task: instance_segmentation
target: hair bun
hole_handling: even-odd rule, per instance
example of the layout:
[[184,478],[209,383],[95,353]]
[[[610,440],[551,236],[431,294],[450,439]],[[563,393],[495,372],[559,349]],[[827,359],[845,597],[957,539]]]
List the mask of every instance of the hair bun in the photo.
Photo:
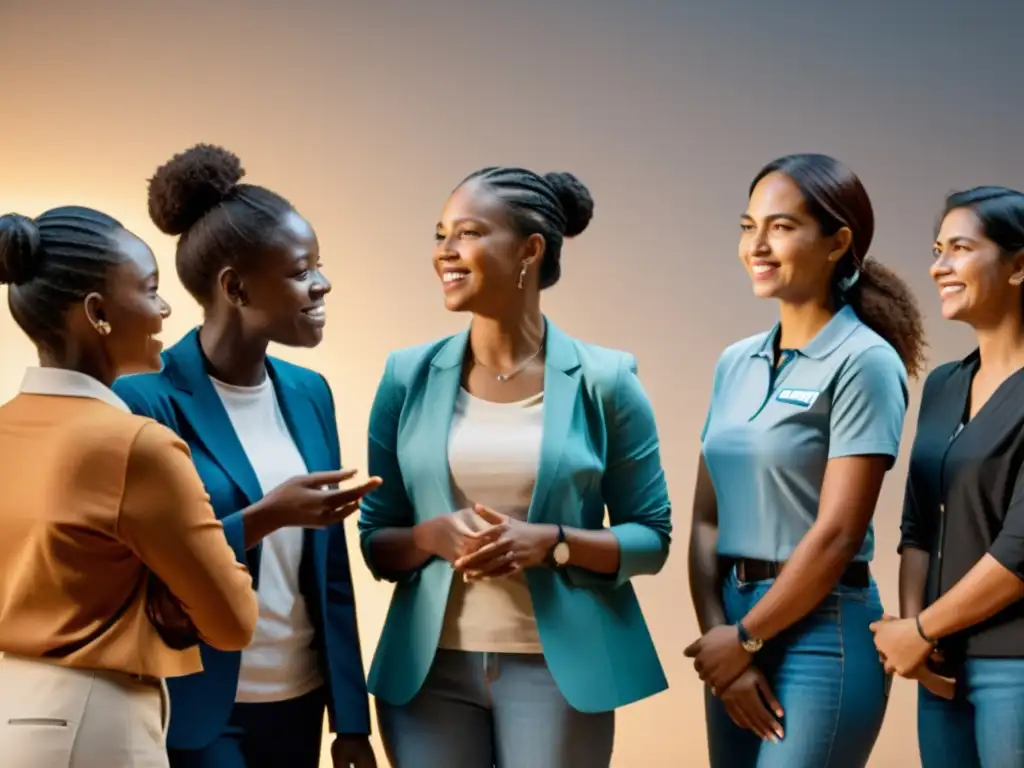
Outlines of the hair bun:
[[588,188],[573,174],[566,172],[553,172],[545,174],[544,178],[552,187],[565,213],[566,221],[564,235],[569,238],[577,236],[585,230],[593,217],[594,201]]
[[224,148],[206,144],[199,144],[173,157],[157,169],[149,183],[148,206],[151,219],[162,232],[171,235],[179,235],[185,232],[209,211],[233,192],[245,172],[238,157]]
[[35,273],[41,240],[39,230],[33,219],[17,214],[7,214],[0,217],[0,284],[21,285],[31,280]]

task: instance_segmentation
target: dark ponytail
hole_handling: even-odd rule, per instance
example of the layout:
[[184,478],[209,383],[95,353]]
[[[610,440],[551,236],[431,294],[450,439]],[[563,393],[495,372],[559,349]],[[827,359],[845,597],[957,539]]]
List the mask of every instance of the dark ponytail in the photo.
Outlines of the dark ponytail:
[[849,304],[864,323],[877,333],[896,350],[911,377],[919,376],[924,366],[926,344],[922,317],[915,298],[906,283],[891,270],[867,255],[874,233],[874,216],[870,198],[858,177],[838,160],[823,154],[796,154],[777,159],[762,168],[750,185],[750,193],[761,179],[773,172],[779,172],[792,179],[802,193],[809,211],[825,235],[833,235],[845,226],[852,232],[851,245],[837,265],[833,275],[833,294],[837,305]]

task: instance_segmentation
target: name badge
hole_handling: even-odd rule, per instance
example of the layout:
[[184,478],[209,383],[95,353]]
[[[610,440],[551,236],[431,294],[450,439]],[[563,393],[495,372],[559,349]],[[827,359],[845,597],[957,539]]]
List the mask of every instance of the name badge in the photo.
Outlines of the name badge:
[[807,408],[811,407],[818,397],[821,392],[813,390],[787,388],[780,391],[775,398],[780,402]]

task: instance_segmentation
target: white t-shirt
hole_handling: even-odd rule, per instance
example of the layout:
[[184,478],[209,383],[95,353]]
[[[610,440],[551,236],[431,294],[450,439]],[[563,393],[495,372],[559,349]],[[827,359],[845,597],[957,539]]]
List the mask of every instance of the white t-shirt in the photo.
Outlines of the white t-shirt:
[[[277,530],[263,540],[259,572],[259,617],[253,641],[242,653],[236,701],[246,703],[272,702],[290,700],[310,692],[324,684],[316,653],[311,645],[315,634],[305,600],[299,588],[299,572],[303,551],[304,528],[288,527]],[[288,429],[279,406],[272,380],[268,377],[257,387],[239,387],[211,379],[264,493],[268,493],[286,480],[309,472]]]
[[[461,508],[480,503],[508,516],[525,520],[528,514],[539,464],[543,434],[543,392],[515,403],[498,403],[482,400],[461,389],[456,401],[448,442],[448,458],[455,503]],[[503,578],[466,583],[460,578],[453,579],[439,645],[443,649],[481,652],[538,653],[542,650],[528,585],[523,572]]]

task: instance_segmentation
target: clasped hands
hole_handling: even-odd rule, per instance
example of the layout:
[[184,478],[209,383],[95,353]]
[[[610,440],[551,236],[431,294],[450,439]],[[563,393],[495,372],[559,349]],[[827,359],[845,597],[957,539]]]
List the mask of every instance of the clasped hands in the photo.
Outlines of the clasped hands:
[[466,581],[501,578],[544,563],[557,541],[557,527],[526,522],[498,513],[480,503],[473,507],[438,516],[418,525],[414,531],[416,543],[421,549],[450,562]]
[[684,650],[684,656],[694,659],[694,667],[701,679],[709,688],[712,694],[720,698],[728,714],[738,727],[752,731],[765,741],[778,742],[784,735],[780,719],[783,715],[783,710],[762,673],[752,663],[754,658],[741,645],[738,629],[733,625],[719,625],[711,629]]
[[915,618],[900,619],[885,614],[881,619],[871,624],[870,628],[874,635],[874,643],[886,672],[917,681],[936,696],[952,700],[955,692],[955,680],[937,674],[926,665],[927,660],[937,654],[933,644],[924,638],[919,631]]

